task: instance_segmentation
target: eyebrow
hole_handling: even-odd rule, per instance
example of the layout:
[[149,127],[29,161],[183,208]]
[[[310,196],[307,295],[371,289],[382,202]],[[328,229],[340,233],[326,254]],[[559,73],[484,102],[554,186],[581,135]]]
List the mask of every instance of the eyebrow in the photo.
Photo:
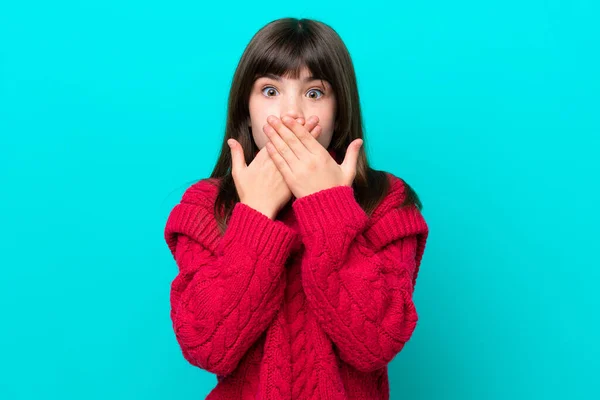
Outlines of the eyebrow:
[[[265,73],[257,78],[257,79],[264,78],[269,78],[280,82],[283,79],[278,75],[277,75],[270,73]],[[322,79],[312,75],[305,78],[304,78],[303,82],[309,82],[317,80],[322,80]]]

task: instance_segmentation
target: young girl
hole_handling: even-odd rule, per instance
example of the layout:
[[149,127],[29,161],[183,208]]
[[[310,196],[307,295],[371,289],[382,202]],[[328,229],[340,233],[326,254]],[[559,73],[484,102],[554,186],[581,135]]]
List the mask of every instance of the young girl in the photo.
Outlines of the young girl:
[[171,317],[176,338],[187,362],[217,375],[218,383],[206,399],[389,399],[388,363],[399,353],[414,331],[418,319],[412,296],[428,233],[418,196],[405,181],[387,172],[370,169],[363,147],[362,119],[355,75],[349,52],[336,32],[324,23],[312,20],[285,18],[271,22],[258,31],[245,49],[234,75],[228,105],[226,130],[219,159],[210,177],[192,184],[169,214],[164,235],[180,271],[171,285]]

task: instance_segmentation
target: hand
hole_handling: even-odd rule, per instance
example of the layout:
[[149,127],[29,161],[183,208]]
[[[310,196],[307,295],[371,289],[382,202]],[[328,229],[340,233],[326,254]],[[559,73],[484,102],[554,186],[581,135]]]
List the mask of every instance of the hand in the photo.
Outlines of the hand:
[[274,116],[269,116],[267,128],[263,128],[270,140],[267,144],[268,152],[294,195],[298,199],[319,191],[337,186],[351,186],[356,175],[356,166],[359,150],[363,143],[363,139],[356,139],[349,145],[343,163],[338,165],[326,149],[308,132],[306,128],[292,118],[283,117],[283,121]]
[[[279,211],[291,199],[292,193],[280,172],[269,155],[266,146],[257,153],[250,165],[246,165],[243,148],[239,142],[231,138],[227,142],[231,149],[232,165],[232,174],[240,202],[248,205],[272,219],[276,217]],[[314,116],[306,121],[306,126],[298,122],[312,137],[318,137],[322,130],[318,123],[318,118]]]

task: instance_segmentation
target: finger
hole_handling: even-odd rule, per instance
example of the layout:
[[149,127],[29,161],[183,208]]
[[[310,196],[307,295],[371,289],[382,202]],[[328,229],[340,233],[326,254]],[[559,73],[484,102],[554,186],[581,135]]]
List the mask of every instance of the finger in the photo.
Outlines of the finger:
[[[322,129],[320,125],[316,125],[310,132],[313,136],[313,137],[318,138],[322,132]],[[264,149],[266,151],[266,146],[261,149],[261,153]],[[268,154],[268,152],[265,153]]]
[[312,133],[312,130],[317,126],[318,122],[318,117],[314,116],[310,116],[312,117],[309,117],[304,125],[307,130]]
[[259,165],[265,165],[263,164],[268,163],[272,162],[271,158],[268,152],[267,146],[265,144],[258,152],[254,158],[249,165],[250,167],[252,164]]
[[[271,116],[268,119],[268,123],[276,130],[278,134],[296,157],[298,159],[302,159],[308,155],[308,150],[299,139],[296,135],[301,131],[306,132],[306,128],[300,124],[294,119],[286,116],[281,119]],[[291,159],[291,156],[289,160],[283,152],[282,155],[293,169],[292,163],[296,160]],[[277,149],[281,151],[281,149],[275,141],[273,141],[277,148]],[[289,121],[284,123],[283,119]]]
[[[299,141],[299,144],[293,143],[298,147],[302,146],[302,156],[307,156],[306,152],[309,152],[313,154],[318,154],[324,149],[312,134],[305,129],[292,119],[291,121],[285,122],[285,126],[292,131],[295,136],[295,139]],[[318,122],[318,117],[314,116],[317,120]],[[296,148],[292,147],[295,152]]]
[[311,132],[311,133],[315,139],[322,133],[322,127],[319,125],[317,125]]
[[[270,140],[271,143],[281,156],[286,162],[291,169],[299,159],[296,155],[280,135],[278,131],[269,123],[263,126],[263,130]],[[282,125],[280,121],[279,120],[279,124]],[[290,134],[293,135],[293,133]]]
[[305,127],[309,132],[315,136],[313,129],[317,126],[318,122],[318,117],[314,116],[310,116],[306,121],[305,119],[301,117],[296,119],[296,121]]
[[266,147],[271,159],[286,181],[287,183],[293,175],[288,163],[286,161],[278,151],[274,144],[271,142],[267,142]]
[[[313,120],[309,119],[309,123],[308,121],[305,126],[316,139],[322,132],[322,129],[320,125],[318,125],[318,119],[315,117]],[[267,148],[265,145],[259,152],[259,153],[263,153],[268,154]],[[299,123],[303,124],[304,123],[299,121]],[[270,157],[266,157],[269,158],[270,160]]]
[[245,160],[244,153],[241,145],[234,139],[231,138],[226,141],[230,148],[232,161],[232,175],[236,175],[242,168],[247,167]]
[[362,147],[363,141],[362,139],[355,139],[349,146],[341,166],[343,168],[347,175],[355,175],[356,166],[360,149]]

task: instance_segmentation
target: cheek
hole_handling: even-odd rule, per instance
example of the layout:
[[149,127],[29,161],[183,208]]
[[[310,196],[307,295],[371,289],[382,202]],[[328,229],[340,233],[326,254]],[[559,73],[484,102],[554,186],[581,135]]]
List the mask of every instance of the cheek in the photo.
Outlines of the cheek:
[[[253,139],[256,145],[259,149],[263,148],[269,140],[268,136],[265,133],[262,129],[266,122],[266,117],[268,116],[260,117],[252,116],[251,125],[251,131]],[[264,120],[264,123],[260,122]]]
[[249,107],[251,115],[258,117],[264,116],[266,122],[266,116],[273,114],[279,115],[274,111],[277,111],[279,107],[276,101],[266,99],[263,95],[257,94],[251,96],[249,100]]
[[262,149],[269,140],[268,136],[266,135],[262,129],[262,124],[254,122],[252,126],[252,136],[254,141],[256,145],[259,149]]
[[267,142],[268,138],[262,129],[263,125],[266,125],[266,120],[268,116],[268,109],[266,109],[265,105],[255,98],[251,98],[249,104],[249,108],[250,120],[252,136],[256,145],[261,150]]
[[323,129],[323,134],[334,130],[335,121],[336,111],[335,113],[336,105],[334,99],[330,99],[328,103],[320,106],[319,108],[314,110],[312,114],[316,114],[319,118],[319,123]]

